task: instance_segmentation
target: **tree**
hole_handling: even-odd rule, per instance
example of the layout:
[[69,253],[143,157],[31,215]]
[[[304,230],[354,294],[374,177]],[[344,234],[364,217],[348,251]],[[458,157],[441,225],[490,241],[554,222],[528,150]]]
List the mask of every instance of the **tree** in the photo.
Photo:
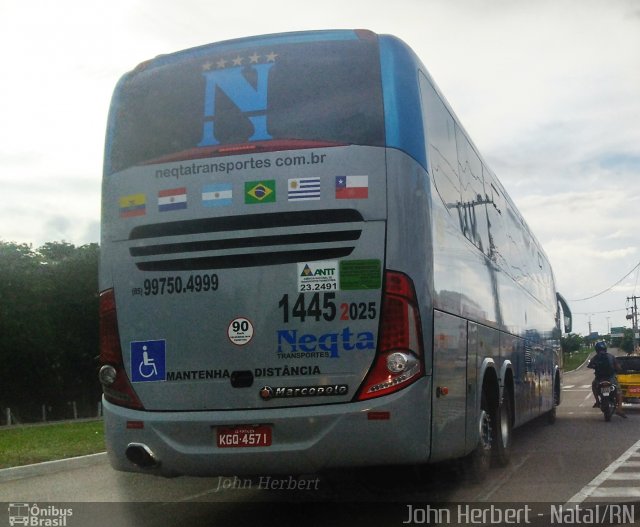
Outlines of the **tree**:
[[624,329],[624,333],[619,345],[620,349],[628,354],[633,353],[634,349],[634,345],[633,330],[628,328]]
[[94,358],[98,353],[98,309],[97,280],[99,247],[96,243],[78,247],[65,242],[50,242],[35,250],[29,245],[0,241],[0,406],[21,407],[28,403],[37,408],[42,404],[59,405],[71,400],[91,402],[92,407],[98,398],[100,389],[97,381]]
[[561,340],[561,346],[564,353],[569,353],[579,351],[584,344],[584,338],[580,335],[573,333],[571,333],[566,336],[563,336]]

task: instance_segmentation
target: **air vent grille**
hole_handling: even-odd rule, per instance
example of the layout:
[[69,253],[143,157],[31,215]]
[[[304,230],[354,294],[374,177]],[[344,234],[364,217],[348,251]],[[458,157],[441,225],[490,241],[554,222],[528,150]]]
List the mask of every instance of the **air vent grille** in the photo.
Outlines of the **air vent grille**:
[[138,226],[131,230],[129,251],[139,269],[145,271],[179,271],[255,267],[298,262],[340,258],[348,256],[355,249],[354,242],[361,237],[363,218],[357,210],[325,210],[262,214],[200,219]]

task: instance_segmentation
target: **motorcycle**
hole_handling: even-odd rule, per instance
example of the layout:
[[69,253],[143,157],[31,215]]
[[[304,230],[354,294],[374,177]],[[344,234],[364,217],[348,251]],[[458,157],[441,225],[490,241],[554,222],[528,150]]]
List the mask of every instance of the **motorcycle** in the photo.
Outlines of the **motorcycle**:
[[608,381],[600,381],[598,384],[598,392],[600,404],[600,408],[604,415],[605,421],[610,421],[617,408],[616,386]]

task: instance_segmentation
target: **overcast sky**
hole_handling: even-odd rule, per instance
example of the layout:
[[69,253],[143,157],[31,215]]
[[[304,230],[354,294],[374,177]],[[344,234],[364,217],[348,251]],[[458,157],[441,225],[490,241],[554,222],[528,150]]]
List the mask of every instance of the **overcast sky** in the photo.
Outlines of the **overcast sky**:
[[[308,29],[363,28],[400,37],[418,53],[477,146],[512,197],[549,256],[556,275],[557,287],[568,300],[586,298],[607,289],[640,263],[640,0],[325,0],[312,2],[281,0],[179,0],[56,0],[0,0],[0,58],[3,72],[0,93],[0,239],[39,246],[48,241],[66,241],[78,245],[99,241],[100,184],[105,126],[110,96],[119,77],[142,61],[161,54],[211,42],[250,35]],[[576,331],[586,335],[590,319],[593,331],[606,333],[609,326],[626,325],[626,297],[640,294],[639,269],[608,292],[588,301],[572,302]]]

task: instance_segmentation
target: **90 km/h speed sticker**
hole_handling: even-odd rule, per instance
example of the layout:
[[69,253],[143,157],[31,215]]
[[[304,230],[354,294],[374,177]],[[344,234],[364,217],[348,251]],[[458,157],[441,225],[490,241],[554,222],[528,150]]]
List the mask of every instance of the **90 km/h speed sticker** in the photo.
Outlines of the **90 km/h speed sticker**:
[[247,318],[239,317],[230,322],[228,329],[228,337],[233,344],[240,346],[248,344],[252,340],[254,329],[252,323]]

